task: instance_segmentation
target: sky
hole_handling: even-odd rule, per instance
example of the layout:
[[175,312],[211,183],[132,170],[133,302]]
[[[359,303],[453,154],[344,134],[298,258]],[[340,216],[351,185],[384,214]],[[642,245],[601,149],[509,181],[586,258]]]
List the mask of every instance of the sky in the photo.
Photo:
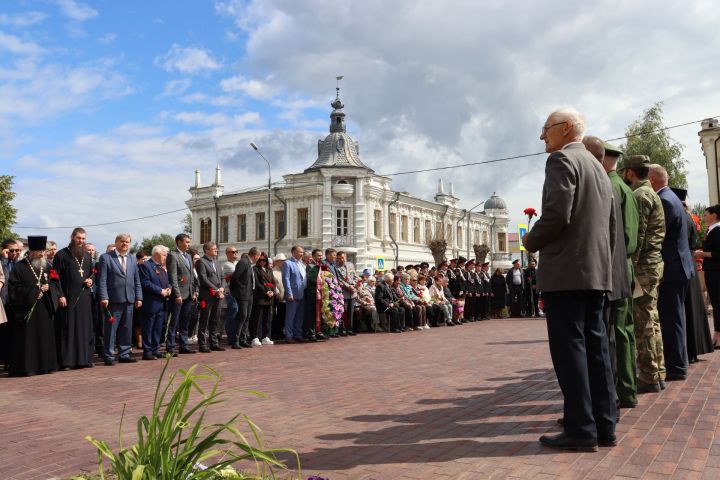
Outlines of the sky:
[[[146,1],[8,0],[0,2],[0,173],[14,175],[18,220],[14,230],[23,236],[42,233],[64,245],[73,226],[87,226],[89,240],[101,245],[111,243],[118,232],[129,232],[136,240],[156,234],[180,232],[183,211],[137,221],[91,226],[183,209],[198,168],[204,185],[212,183],[215,166],[221,165],[226,193],[264,184],[267,167],[248,145],[254,141],[272,165],[273,182],[309,167],[317,157],[317,141],[327,135],[337,76],[344,75],[340,88],[350,135],[360,143],[361,160],[380,174],[488,160],[543,151],[539,130],[552,109],[570,105],[585,115],[589,133],[605,139],[623,136],[627,126],[655,102],[663,102],[665,125],[698,121],[669,132],[685,149],[691,203],[708,203],[706,164],[697,138],[701,119],[720,115],[719,73],[715,38],[720,12],[712,1],[603,0],[584,4],[575,1],[379,0]],[[525,207],[540,208],[545,154],[528,158],[429,173],[393,177],[393,188],[429,199],[435,194],[438,177],[453,184],[462,208],[470,208],[496,192],[507,201],[512,224],[522,222]]]

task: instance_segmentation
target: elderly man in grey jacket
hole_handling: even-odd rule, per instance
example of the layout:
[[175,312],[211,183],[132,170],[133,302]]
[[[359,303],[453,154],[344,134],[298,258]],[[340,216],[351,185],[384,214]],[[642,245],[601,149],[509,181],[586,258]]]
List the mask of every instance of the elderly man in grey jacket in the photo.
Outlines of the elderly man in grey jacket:
[[541,437],[540,441],[546,446],[562,449],[584,451],[597,451],[598,446],[616,446],[615,428],[616,418],[615,388],[610,365],[607,334],[602,316],[605,293],[612,289],[611,261],[615,240],[615,218],[612,186],[604,170],[581,142],[585,131],[585,121],[574,109],[561,109],[551,113],[542,129],[541,137],[549,154],[546,164],[542,201],[542,216],[524,239],[526,250],[541,252],[536,282],[544,297],[550,351],[557,378],[564,397],[564,432],[558,435]]

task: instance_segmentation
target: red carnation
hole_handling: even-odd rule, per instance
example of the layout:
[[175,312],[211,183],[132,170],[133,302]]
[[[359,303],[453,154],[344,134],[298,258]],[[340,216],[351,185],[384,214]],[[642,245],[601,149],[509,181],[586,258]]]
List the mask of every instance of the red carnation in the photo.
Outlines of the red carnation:
[[527,208],[522,212],[530,218],[534,217],[532,216],[537,216],[537,213],[535,209],[531,207]]
[[205,300],[201,300],[200,303],[200,309],[202,310],[206,309],[206,307],[207,305]]
[[272,288],[274,287],[274,283],[268,282],[264,283],[264,285],[266,288]]
[[216,290],[211,288],[210,287],[209,292],[212,297],[215,297],[217,294]]
[[115,317],[111,315],[108,319],[108,322],[112,324],[113,323],[117,320],[116,319]]
[[230,282],[232,278],[232,274],[228,274],[227,276],[226,274],[224,278],[226,282]]
[[98,272],[96,268],[92,268],[91,271],[91,275],[94,275],[98,273],[96,272]]
[[186,283],[186,279],[183,275],[181,278],[181,283],[184,285]]
[[49,273],[49,277],[53,280],[59,280],[60,277],[59,276],[55,269],[50,269]]

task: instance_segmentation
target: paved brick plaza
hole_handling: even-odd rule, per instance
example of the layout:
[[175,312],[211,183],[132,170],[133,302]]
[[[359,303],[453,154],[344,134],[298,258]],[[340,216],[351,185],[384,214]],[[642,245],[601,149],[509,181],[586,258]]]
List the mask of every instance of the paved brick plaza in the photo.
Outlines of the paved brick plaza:
[[[368,334],[311,345],[280,345],[175,358],[173,364],[181,368],[203,360],[224,375],[224,390],[238,390],[231,401],[215,409],[214,420],[222,420],[243,409],[263,428],[268,445],[296,448],[301,457],[304,477],[317,473],[332,479],[361,479],[599,478],[720,478],[720,354],[711,354],[691,367],[687,382],[670,384],[662,394],[641,396],[639,408],[624,411],[618,430],[620,446],[590,454],[560,453],[541,447],[537,440],[542,433],[558,431],[555,422],[561,409],[560,396],[549,359],[544,320],[502,320],[399,334]],[[127,402],[125,436],[130,441],[136,417],[149,411],[154,385],[163,363],[156,361],[25,378],[0,377],[0,479],[63,478],[79,471],[96,471],[96,450],[82,438],[88,433],[116,445],[118,424],[123,404]],[[268,400],[240,394],[242,389],[257,389],[271,396]]]

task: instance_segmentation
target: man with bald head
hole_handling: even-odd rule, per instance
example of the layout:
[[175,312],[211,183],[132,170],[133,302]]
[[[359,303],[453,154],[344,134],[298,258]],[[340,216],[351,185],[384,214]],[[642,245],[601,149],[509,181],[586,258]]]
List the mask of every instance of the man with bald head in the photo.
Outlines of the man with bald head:
[[540,139],[544,141],[546,152],[550,154],[546,162],[542,201],[542,215],[522,241],[529,252],[539,251],[541,260],[537,273],[538,289],[543,292],[551,358],[564,399],[564,431],[558,435],[545,435],[540,438],[541,443],[552,448],[580,451],[597,451],[598,446],[616,446],[615,427],[617,413],[615,389],[608,350],[608,339],[602,316],[605,293],[612,289],[611,262],[615,241],[615,215],[612,202],[612,186],[604,170],[582,143],[585,127],[584,118],[574,109],[559,109],[550,114],[542,128]]
[[613,188],[618,228],[616,230],[616,247],[613,257],[613,289],[608,295],[604,308],[604,317],[608,333],[611,359],[619,406],[623,408],[633,408],[637,405],[636,358],[634,327],[632,313],[632,281],[633,275],[631,257],[637,249],[638,214],[637,205],[631,189],[625,184],[616,171],[618,160],[622,152],[612,145],[592,136],[587,136],[582,140],[586,147],[597,159],[607,173]]
[[649,182],[660,198],[664,212],[666,233],[662,245],[661,253],[664,264],[663,276],[658,288],[658,310],[661,327],[666,371],[666,381],[685,380],[687,374],[688,362],[686,343],[686,320],[684,304],[689,281],[694,275],[694,264],[688,242],[686,217],[682,203],[675,193],[668,187],[668,174],[664,167],[652,163],[649,168]]

